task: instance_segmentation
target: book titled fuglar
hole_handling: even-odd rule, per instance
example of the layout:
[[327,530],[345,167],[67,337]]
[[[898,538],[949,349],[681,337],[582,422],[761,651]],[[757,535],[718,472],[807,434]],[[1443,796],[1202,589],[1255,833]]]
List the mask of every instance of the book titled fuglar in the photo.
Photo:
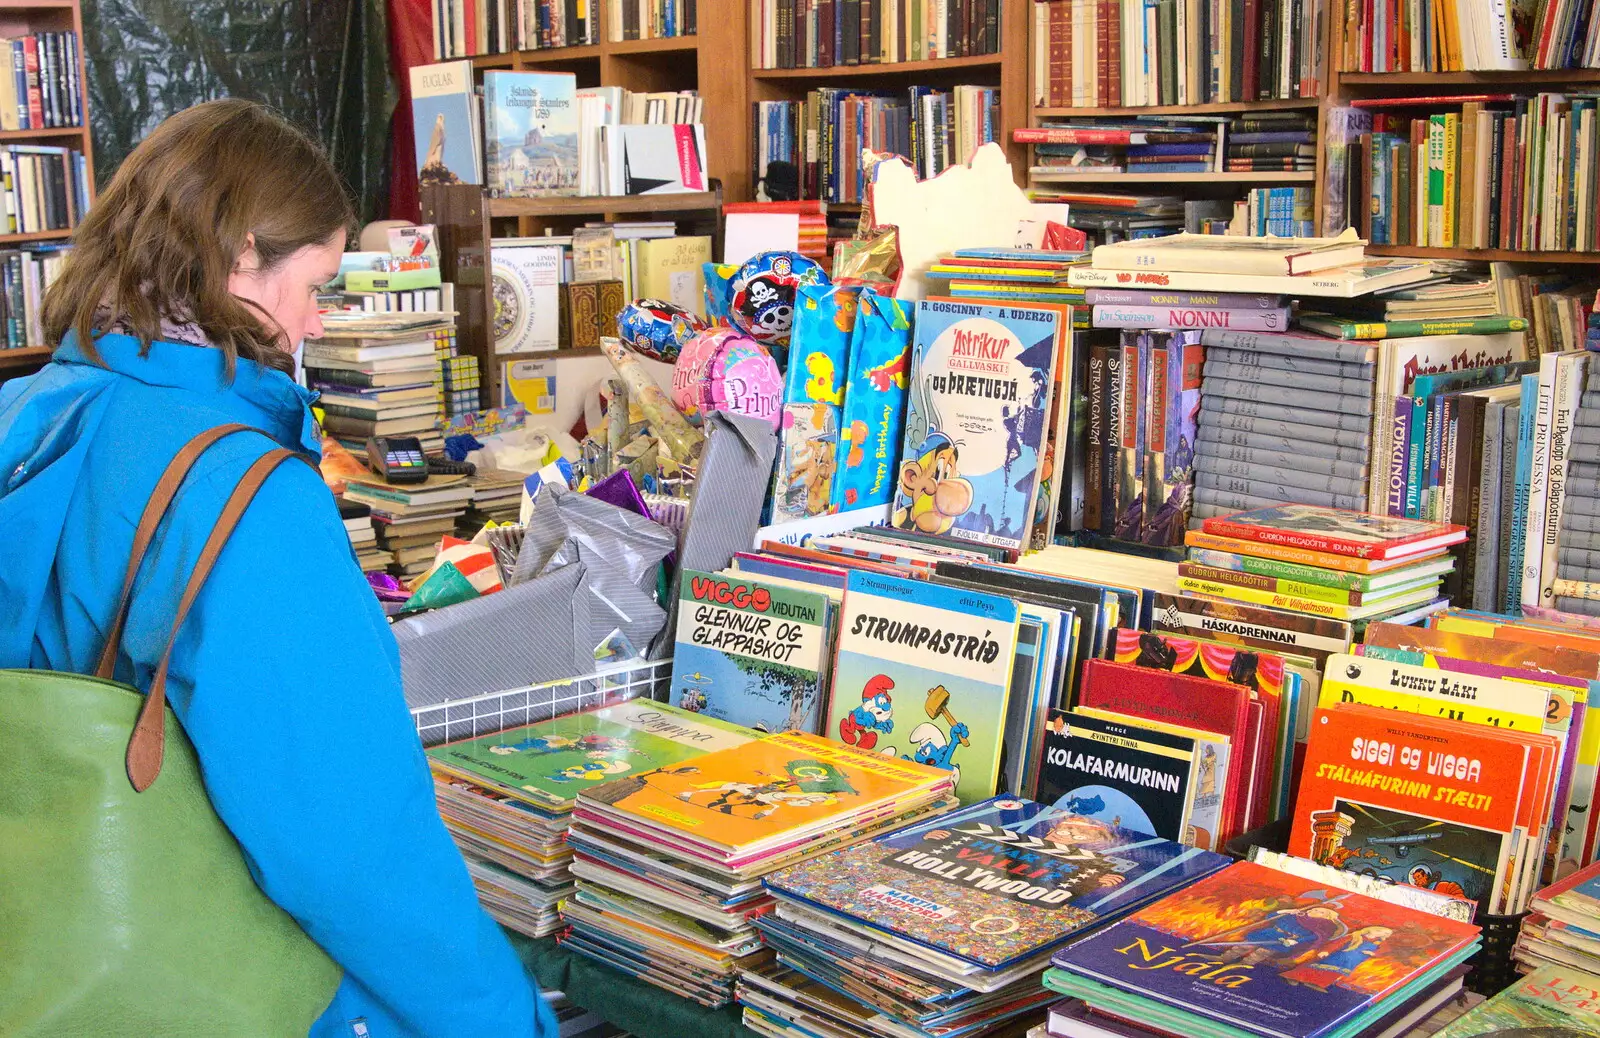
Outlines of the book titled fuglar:
[[1286,307],[1274,309],[1245,309],[1187,306],[1172,306],[1094,305],[1091,318],[1096,328],[1149,328],[1172,329],[1212,328],[1254,331],[1282,331],[1288,327],[1290,311]]

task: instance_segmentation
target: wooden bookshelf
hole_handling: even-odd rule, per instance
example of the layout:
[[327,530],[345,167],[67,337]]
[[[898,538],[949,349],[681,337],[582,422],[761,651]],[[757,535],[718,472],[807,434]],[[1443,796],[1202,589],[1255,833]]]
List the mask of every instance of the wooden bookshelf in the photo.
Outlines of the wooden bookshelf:
[[1600,264],[1600,251],[1594,252],[1448,248],[1407,245],[1392,245],[1374,244],[1367,247],[1369,255],[1444,260],[1467,260],[1483,262],[1505,261],[1534,264],[1542,263],[1559,264],[1575,263],[1584,264]]
[[1432,88],[1459,87],[1535,88],[1591,86],[1600,84],[1600,69],[1565,69],[1561,70],[1486,70],[1451,72],[1390,72],[1380,73],[1338,72],[1338,81],[1342,86],[1366,92],[1379,92],[1387,88],[1403,93],[1413,93],[1416,87]]
[[751,78],[759,80],[786,79],[852,79],[880,76],[911,76],[965,69],[981,69],[999,67],[1004,61],[999,53],[942,59],[821,67],[809,67],[769,69],[751,69]]
[[489,217],[559,217],[643,214],[664,214],[718,209],[721,203],[721,191],[707,191],[631,196],[582,196],[543,198],[498,198],[487,201]]
[[1057,184],[1084,183],[1124,185],[1134,190],[1145,184],[1299,184],[1314,183],[1318,175],[1313,171],[1262,171],[1258,172],[1225,172],[1138,174],[1124,172],[1050,173],[1031,173],[1030,180],[1036,184]]
[[1318,99],[1289,99],[1205,103],[1193,105],[1175,105],[1092,107],[1063,108],[1059,107],[1035,107],[1031,113],[1038,118],[1050,118],[1104,116],[1126,117],[1142,115],[1183,115],[1228,114],[1258,111],[1313,109],[1319,105]]
[[12,377],[38,368],[49,360],[52,350],[48,347],[28,347],[12,349],[0,349],[0,377]]

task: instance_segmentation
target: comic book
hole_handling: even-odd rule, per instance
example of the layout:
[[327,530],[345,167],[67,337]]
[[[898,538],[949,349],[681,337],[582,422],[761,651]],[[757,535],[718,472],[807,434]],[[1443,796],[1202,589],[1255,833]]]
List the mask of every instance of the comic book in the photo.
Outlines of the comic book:
[[901,937],[992,971],[1046,951],[1076,933],[1225,867],[1223,856],[1138,834],[1028,800],[996,797],[772,874],[765,882],[777,894],[845,916],[854,923]]
[[1060,310],[922,300],[918,305],[914,330],[911,374],[900,473],[890,520],[895,527],[985,543],[1020,551],[1029,542],[1054,378],[1056,349],[1063,318]]
[[1123,722],[1074,711],[1052,711],[1044,736],[1043,761],[1035,797],[1043,803],[1131,831],[1146,833],[1192,846],[1196,845],[1190,827],[1197,739],[1141,726],[1136,718]]
[[1532,971],[1498,994],[1481,1003],[1437,1033],[1436,1038],[1470,1038],[1491,1034],[1600,1034],[1600,977],[1576,968],[1547,965]]
[[816,733],[825,691],[832,603],[825,594],[742,577],[685,570],[682,575],[671,685],[672,701],[683,709],[765,732],[795,729]]
[[805,843],[820,832],[847,827],[868,815],[892,814],[917,801],[932,801],[950,788],[952,775],[939,769],[843,745],[808,733],[789,731],[582,791],[574,817],[600,828],[619,827],[624,834],[670,843],[703,860],[723,864]]
[[1349,704],[1314,715],[1289,844],[1289,853],[1356,872],[1469,898],[1499,912],[1501,891],[1528,827],[1539,822],[1530,806],[1537,793],[1525,778],[1538,767],[1535,746],[1553,752],[1555,740],[1539,734],[1516,734],[1469,723]]
[[1194,727],[1141,717],[1129,713],[1080,704],[1075,710],[1081,715],[1162,732],[1192,740],[1195,763],[1189,793],[1189,820],[1186,837],[1181,842],[1204,849],[1220,849],[1223,826],[1223,802],[1228,786],[1232,749],[1228,736]]
[[857,571],[850,573],[844,602],[825,733],[831,738],[866,751],[954,771],[957,795],[967,804],[995,794],[1017,637],[1018,607],[1010,598],[926,582]]
[[564,716],[491,735],[430,747],[426,752],[434,770],[459,777],[549,809],[569,810],[580,789],[646,770],[686,761],[706,753],[740,745],[760,736],[758,732],[718,719],[699,715],[646,699],[637,699],[616,705]]
[[1052,962],[1066,975],[1099,982],[1142,1003],[1170,1007],[1199,1021],[1228,1024],[1265,1038],[1308,1038],[1355,1029],[1346,1028],[1383,1003],[1430,981],[1435,972],[1455,966],[1477,948],[1478,927],[1376,900],[1246,862],[1236,863],[1057,952]]

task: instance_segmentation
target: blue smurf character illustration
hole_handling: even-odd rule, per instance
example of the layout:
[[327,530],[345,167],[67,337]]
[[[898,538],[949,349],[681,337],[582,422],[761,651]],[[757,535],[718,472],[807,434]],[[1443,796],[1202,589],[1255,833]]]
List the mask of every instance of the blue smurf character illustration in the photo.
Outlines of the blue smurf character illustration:
[[894,681],[886,675],[880,674],[868,680],[862,689],[862,703],[839,721],[839,738],[845,744],[868,750],[875,749],[880,733],[889,735],[893,730],[893,705],[890,693],[894,687]]
[[578,740],[567,736],[553,734],[531,734],[517,743],[497,745],[489,747],[489,751],[497,755],[506,756],[525,752],[539,754],[555,753],[573,749],[578,746]]
[[618,759],[597,751],[588,754],[583,762],[569,766],[550,776],[551,781],[562,782],[583,780],[592,781],[602,781],[612,776],[625,773],[631,769],[630,762],[625,759]]

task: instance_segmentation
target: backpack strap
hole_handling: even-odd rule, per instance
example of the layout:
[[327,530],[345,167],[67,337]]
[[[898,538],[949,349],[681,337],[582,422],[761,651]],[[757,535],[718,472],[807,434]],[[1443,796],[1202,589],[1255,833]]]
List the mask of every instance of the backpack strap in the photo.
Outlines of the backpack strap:
[[265,481],[284,462],[295,457],[311,465],[306,455],[282,447],[266,452],[249,467],[226,502],[200,553],[175,613],[168,642],[152,681],[129,742],[126,757],[127,774],[135,790],[143,793],[160,774],[164,753],[165,731],[165,687],[173,649],[184,620],[238,522]]
[[181,449],[168,465],[152,491],[137,527],[114,619],[95,673],[97,677],[107,680],[113,679],[116,657],[131,604],[134,582],[156,530],[164,517],[184,480],[201,455],[215,443],[234,433],[250,431],[261,432],[243,424],[233,423],[221,425],[198,434]]

